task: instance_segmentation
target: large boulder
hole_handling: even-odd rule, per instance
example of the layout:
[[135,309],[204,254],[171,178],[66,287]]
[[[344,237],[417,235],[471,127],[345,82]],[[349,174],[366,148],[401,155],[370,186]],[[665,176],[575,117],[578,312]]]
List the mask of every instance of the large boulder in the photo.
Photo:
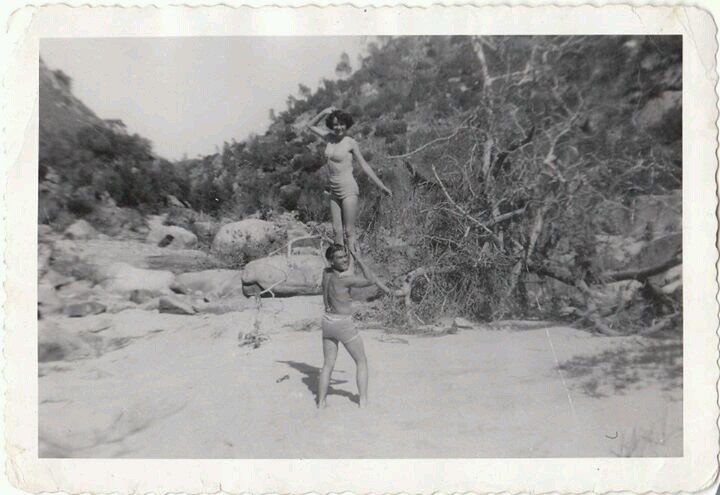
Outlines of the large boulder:
[[114,263],[101,271],[100,275],[102,287],[109,291],[124,293],[130,293],[136,290],[144,290],[158,294],[168,294],[172,292],[170,288],[173,282],[175,277],[172,272],[164,270],[152,270],[136,268],[126,263]]
[[287,257],[283,255],[276,255],[252,261],[246,265],[242,273],[243,284],[248,288],[255,286],[263,290],[271,289],[274,294],[280,296],[307,295],[322,294],[322,274],[325,267],[324,261],[320,256],[300,255]]
[[256,245],[273,242],[279,236],[279,230],[277,226],[271,222],[258,219],[248,219],[223,225],[217,233],[212,243],[211,250],[217,253],[242,251],[246,247],[253,244]]
[[239,296],[243,296],[243,289],[242,272],[237,270],[221,269],[214,269],[195,272],[184,273],[177,276],[171,286],[173,291],[185,294],[199,294],[213,299],[226,297]]
[[64,234],[66,238],[76,240],[80,240],[96,238],[98,236],[98,232],[86,221],[81,219],[82,220],[78,220],[65,229]]
[[173,226],[152,224],[145,242],[155,245],[159,245],[162,247],[168,247],[182,249],[190,249],[196,246],[198,242],[197,236],[191,232],[179,226]]

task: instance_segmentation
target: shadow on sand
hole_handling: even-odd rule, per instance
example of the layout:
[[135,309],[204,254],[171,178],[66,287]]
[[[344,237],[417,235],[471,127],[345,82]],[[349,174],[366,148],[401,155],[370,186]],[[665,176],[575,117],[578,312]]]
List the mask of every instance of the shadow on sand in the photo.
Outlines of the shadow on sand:
[[[304,375],[302,381],[313,394],[317,403],[318,395],[318,380],[320,368],[300,362],[279,360],[275,362],[286,364]],[[359,404],[359,396],[345,390],[333,388],[333,386],[347,383],[347,380],[338,380],[331,377],[327,395],[337,395],[345,397],[356,404]],[[341,372],[336,369],[333,374]]]

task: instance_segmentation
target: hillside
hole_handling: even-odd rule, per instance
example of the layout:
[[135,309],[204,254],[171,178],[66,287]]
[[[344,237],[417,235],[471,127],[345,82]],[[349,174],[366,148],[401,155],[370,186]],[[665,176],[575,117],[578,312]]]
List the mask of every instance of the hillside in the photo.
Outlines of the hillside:
[[143,214],[177,204],[166,220],[210,241],[220,225],[253,215],[268,220],[288,212],[302,222],[326,222],[330,216],[324,192],[323,145],[303,128],[311,117],[330,104],[349,111],[357,121],[350,131],[360,144],[363,155],[394,193],[392,200],[382,196],[363,174],[356,173],[362,194],[359,218],[362,250],[407,290],[405,305],[389,304],[380,310],[396,325],[413,325],[449,311],[484,320],[516,315],[570,318],[605,333],[641,328],[654,320],[679,329],[682,285],[675,283],[681,260],[680,193],[682,182],[681,38],[672,36],[534,37],[460,37],[386,37],[368,45],[367,54],[354,69],[346,56],[339,61],[336,80],[326,80],[315,92],[300,84],[297,96],[287,96],[287,110],[275,114],[266,134],[223,145],[221,153],[171,164],[154,156],[149,141],[123,132],[119,125],[100,120],[74,98],[62,74],[41,68],[41,118],[47,130],[41,132],[40,177],[56,191],[41,198],[41,223],[84,216],[103,229],[102,209],[109,203]]
[[123,213],[125,217],[134,217],[137,209],[153,211],[164,205],[168,194],[182,195],[188,181],[179,176],[176,167],[166,160],[156,156],[149,141],[135,133],[130,135],[120,119],[101,119],[72,93],[72,80],[59,69],[51,70],[40,58],[39,67],[39,167],[40,187],[39,222],[64,227],[79,217],[95,216],[95,220],[103,224],[103,208],[110,206],[131,208]]
[[54,71],[47,67],[41,57],[39,64],[39,107],[41,138],[51,134],[74,133],[86,126],[103,126],[107,124],[81,101],[74,96],[71,86],[73,81],[59,69]]
[[[368,46],[368,54],[354,72],[339,63],[338,80],[326,80],[315,93],[302,85],[264,135],[238,143],[225,143],[222,153],[186,164],[197,171],[188,199],[195,209],[220,216],[239,217],[259,211],[294,211],[302,221],[328,221],[329,213],[323,193],[323,146],[303,128],[313,114],[330,105],[348,110],[357,122],[350,132],[359,142],[365,158],[395,193],[391,200],[384,198],[362,173],[357,173],[362,198],[360,216],[362,249],[399,277],[419,267],[438,274],[421,278],[412,287],[415,310],[394,315],[402,320],[423,321],[451,308],[480,319],[510,315],[573,316],[607,334],[663,314],[678,327],[680,293],[665,294],[649,285],[648,278],[680,264],[681,142],[681,39],[677,37],[528,37],[412,37],[383,39]],[[647,298],[631,316],[618,318],[619,309],[643,297]]]

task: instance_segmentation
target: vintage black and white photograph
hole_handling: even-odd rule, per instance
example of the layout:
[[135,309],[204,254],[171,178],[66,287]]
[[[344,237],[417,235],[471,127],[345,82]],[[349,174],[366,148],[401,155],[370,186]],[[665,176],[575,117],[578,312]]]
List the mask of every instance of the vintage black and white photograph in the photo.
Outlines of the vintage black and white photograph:
[[42,38],[39,46],[38,267],[38,452],[42,458],[336,459],[361,458],[683,457],[683,286],[682,265],[683,37],[678,35],[464,36],[365,36]]

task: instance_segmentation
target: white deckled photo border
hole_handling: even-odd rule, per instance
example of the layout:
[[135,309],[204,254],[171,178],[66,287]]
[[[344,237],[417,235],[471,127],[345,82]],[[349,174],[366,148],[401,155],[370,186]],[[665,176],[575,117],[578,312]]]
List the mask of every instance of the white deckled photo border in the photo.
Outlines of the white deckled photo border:
[[[7,23],[7,36],[12,46],[3,86],[6,181],[6,252],[5,363],[6,397],[5,426],[8,476],[12,484],[30,492],[49,491],[104,493],[213,493],[221,490],[231,493],[322,493],[350,491],[354,493],[507,492],[671,492],[700,490],[713,482],[717,469],[718,442],[717,365],[717,204],[716,187],[717,165],[716,27],[708,12],[693,7],[569,6],[430,6],[425,8],[332,6],[282,7],[152,7],[138,8],[57,6],[20,9]],[[44,37],[357,35],[479,34],[683,34],[683,254],[684,302],[683,457],[669,458],[467,459],[243,459],[229,460],[97,459],[39,459],[38,454],[37,292],[38,41]]]

